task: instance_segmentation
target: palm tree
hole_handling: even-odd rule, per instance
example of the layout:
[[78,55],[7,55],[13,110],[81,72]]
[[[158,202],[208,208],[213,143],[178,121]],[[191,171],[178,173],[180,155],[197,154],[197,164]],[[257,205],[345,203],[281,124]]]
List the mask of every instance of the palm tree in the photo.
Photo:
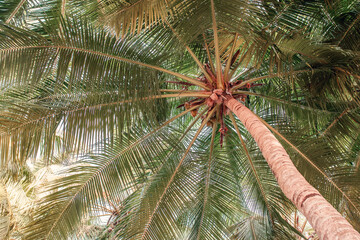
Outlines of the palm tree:
[[14,0],[1,3],[0,58],[1,68],[0,152],[2,169],[14,169],[10,175],[21,175],[21,169],[28,161],[64,164],[62,178],[49,182],[34,213],[33,221],[24,228],[25,239],[60,239],[73,237],[85,217],[101,215],[111,209],[111,216],[101,237],[121,239],[245,239],[270,238],[285,239],[303,235],[286,221],[298,209],[305,216],[321,239],[360,239],[358,231],[360,210],[358,161],[355,157],[359,146],[359,109],[358,86],[359,74],[358,35],[360,5],[355,1],[287,1],[145,0],[127,2],[117,0],[89,1],[38,1]]

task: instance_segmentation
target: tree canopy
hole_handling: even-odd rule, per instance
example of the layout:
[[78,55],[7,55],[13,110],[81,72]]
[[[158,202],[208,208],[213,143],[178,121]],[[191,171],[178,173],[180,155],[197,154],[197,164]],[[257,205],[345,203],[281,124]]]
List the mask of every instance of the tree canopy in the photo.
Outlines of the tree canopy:
[[224,78],[232,96],[252,110],[280,141],[303,176],[359,231],[360,227],[359,93],[360,67],[360,3],[354,0],[301,1],[273,0],[252,1],[188,0],[0,0],[0,155],[1,171],[0,194],[1,203],[0,234],[3,238],[26,239],[285,239],[304,238],[306,224],[299,223],[299,214],[293,204],[285,197],[255,141],[236,117],[225,108],[219,107],[216,97],[210,90]]

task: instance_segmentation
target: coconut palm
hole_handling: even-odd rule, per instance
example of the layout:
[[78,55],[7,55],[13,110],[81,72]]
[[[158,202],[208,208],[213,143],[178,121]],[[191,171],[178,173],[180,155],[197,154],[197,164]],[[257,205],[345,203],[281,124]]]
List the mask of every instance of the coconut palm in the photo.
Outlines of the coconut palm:
[[60,162],[68,167],[62,168],[62,178],[49,182],[35,211],[33,221],[24,228],[25,239],[55,239],[76,238],[76,232],[85,218],[111,212],[101,238],[130,239],[259,239],[304,237],[289,221],[297,208],[305,216],[321,239],[360,239],[359,230],[360,203],[358,182],[359,114],[358,82],[359,78],[358,31],[360,5],[355,1],[225,1],[207,0],[195,1],[161,0],[124,1],[116,0],[88,1],[17,1],[3,1],[0,48],[1,70],[1,161],[3,169],[15,169],[6,173],[15,176],[28,161]]

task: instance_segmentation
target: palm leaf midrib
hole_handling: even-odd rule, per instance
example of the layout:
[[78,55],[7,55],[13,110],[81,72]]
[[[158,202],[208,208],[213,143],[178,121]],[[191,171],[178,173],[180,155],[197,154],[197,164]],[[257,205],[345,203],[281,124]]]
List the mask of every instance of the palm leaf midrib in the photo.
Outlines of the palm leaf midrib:
[[126,62],[146,67],[160,71],[180,78],[183,79],[200,86],[206,89],[208,89],[208,87],[204,84],[192,78],[179,73],[156,66],[144,63],[113,55],[93,50],[86,49],[77,47],[64,46],[56,45],[44,45],[40,46],[26,46],[14,47],[2,49],[0,49],[0,52],[10,52],[20,50],[30,49],[34,49],[38,48],[40,49],[44,48],[55,49],[65,49],[70,50],[87,53],[108,58]]

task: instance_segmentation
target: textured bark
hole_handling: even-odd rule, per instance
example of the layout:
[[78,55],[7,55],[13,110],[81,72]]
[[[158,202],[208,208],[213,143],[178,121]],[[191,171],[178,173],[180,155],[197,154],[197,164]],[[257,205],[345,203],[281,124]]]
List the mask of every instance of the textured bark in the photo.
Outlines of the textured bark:
[[237,116],[256,141],[264,157],[268,163],[272,171],[275,176],[280,187],[284,193],[296,206],[304,215],[322,240],[360,240],[360,235],[332,205],[327,202],[324,198],[314,187],[310,185],[296,168],[285,150],[280,143],[265,125],[247,108],[242,104],[228,95],[225,101],[226,106]]

